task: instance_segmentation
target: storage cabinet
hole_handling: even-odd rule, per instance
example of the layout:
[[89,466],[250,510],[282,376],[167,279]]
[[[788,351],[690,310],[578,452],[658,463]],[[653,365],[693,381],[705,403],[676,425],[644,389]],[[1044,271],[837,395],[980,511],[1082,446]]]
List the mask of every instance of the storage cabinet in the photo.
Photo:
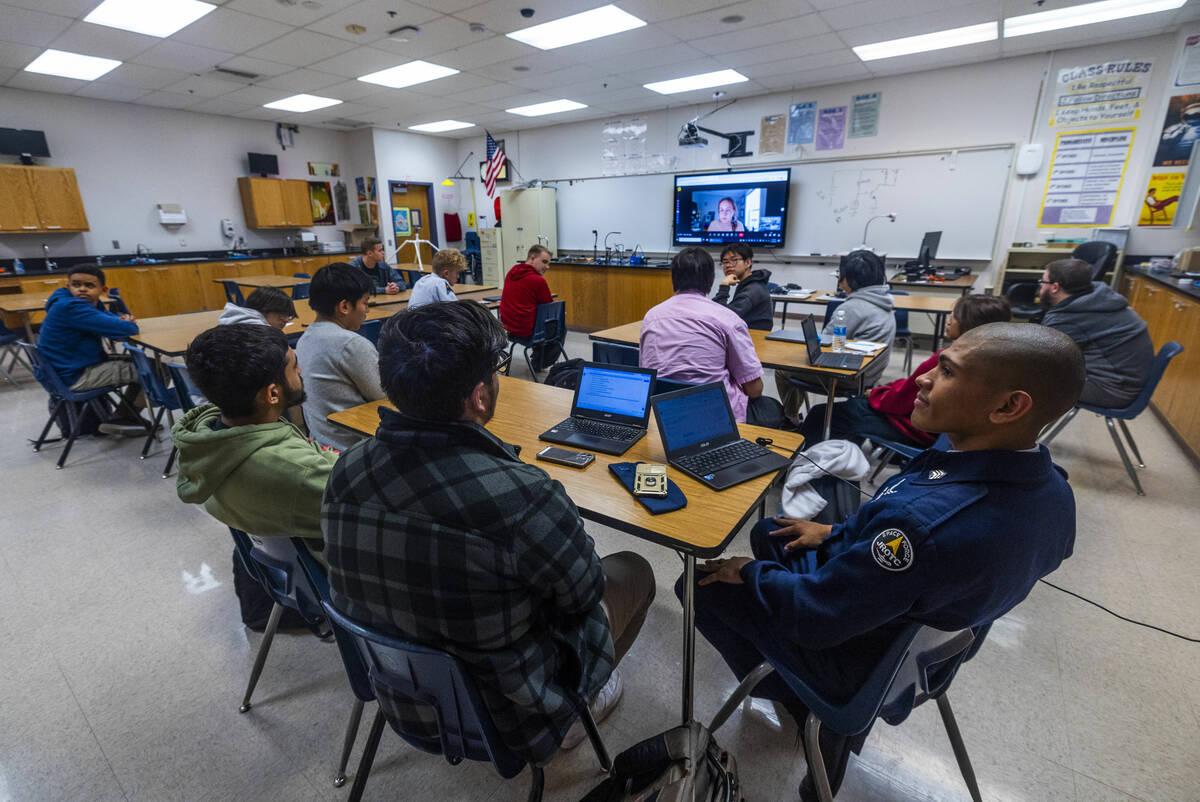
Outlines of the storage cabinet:
[[[503,286],[503,282],[509,268],[518,263],[505,264],[501,228],[484,228],[479,231],[481,247],[481,255],[483,284],[496,286],[500,290]],[[523,256],[519,261],[525,261]]]
[[0,165],[0,233],[52,233],[88,231],[89,227],[73,168],[31,167],[16,165]]
[[553,257],[556,250],[557,236],[556,189],[548,187],[506,190],[500,194],[501,218],[503,225],[503,268],[505,272],[514,265],[525,261],[529,247],[540,243],[548,247]]
[[[996,295],[1007,295],[1007,289],[1014,283],[1039,280],[1046,265],[1054,261],[1071,258],[1072,248],[1032,247],[1016,247],[1008,249],[995,282]],[[1107,274],[1106,279],[1111,286],[1116,286],[1115,281],[1121,270],[1125,253],[1119,249],[1113,269]]]
[[256,229],[309,227],[313,224],[307,181],[248,177],[240,177],[238,183],[246,223],[249,228]]

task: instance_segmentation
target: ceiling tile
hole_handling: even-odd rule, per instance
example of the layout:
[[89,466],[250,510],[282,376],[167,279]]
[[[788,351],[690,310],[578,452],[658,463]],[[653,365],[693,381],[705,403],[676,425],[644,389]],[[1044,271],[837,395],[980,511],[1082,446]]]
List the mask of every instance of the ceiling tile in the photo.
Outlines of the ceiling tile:
[[131,102],[149,92],[143,88],[96,81],[89,84],[74,94],[80,96],[122,102]]
[[0,67],[0,85],[4,84],[18,73],[18,69]]
[[344,80],[339,76],[301,68],[282,75],[257,82],[257,85],[267,88],[281,89],[296,93],[306,93],[319,94],[319,90],[342,82]]
[[234,54],[169,40],[165,40],[132,60],[140,64],[155,67],[161,67],[191,73],[198,73],[207,71],[216,65],[232,58]]
[[72,23],[70,19],[37,11],[0,5],[0,39],[35,46],[46,46],[70,27]]
[[358,0],[320,0],[319,8],[311,9],[301,4],[293,5],[286,5],[277,0],[232,0],[223,7],[256,15],[298,27],[306,25],[341,9],[354,4]]
[[243,111],[235,112],[233,116],[244,118],[271,121],[281,119],[284,115],[277,110],[267,109],[258,106],[252,107]]
[[371,84],[355,80],[341,80],[340,82],[324,87],[321,91],[322,95],[345,101],[359,100],[373,95],[380,94],[381,87]]
[[449,98],[464,103],[485,103],[489,102],[496,103],[503,102],[504,99],[528,93],[527,88],[505,83],[499,82],[489,86],[448,94]]
[[860,59],[850,50],[844,48],[840,51],[814,54],[750,65],[740,68],[741,73],[754,80],[764,77],[785,74],[789,74],[828,67],[832,67],[852,63],[861,63]]
[[594,62],[606,57],[613,61],[618,61],[616,57],[628,53],[635,54],[644,53],[678,44],[680,40],[660,27],[652,26],[629,31],[559,49],[580,61]]
[[252,108],[250,105],[235,101],[230,100],[226,97],[217,97],[202,102],[190,107],[190,110],[205,113],[224,115],[231,115]]
[[224,8],[218,8],[171,36],[171,40],[239,53],[269,42],[289,32],[293,28],[282,23]]
[[856,80],[869,76],[869,71],[863,63],[859,62],[786,74],[758,78],[756,82],[772,90],[802,89],[804,88]]
[[668,20],[674,21],[680,18],[711,10],[728,4],[728,0],[620,0],[620,8],[652,24]]
[[998,42],[986,42],[886,59],[877,60],[864,64],[872,75],[892,75],[919,71],[954,64],[966,64],[993,60],[1000,57],[1000,46]]
[[570,91],[566,88],[580,86],[585,87],[590,91],[600,91],[607,85],[613,89],[635,87],[633,82],[619,76],[605,74],[602,70],[596,69],[596,65],[581,65],[579,66],[527,78],[520,76],[508,79],[515,85],[531,89],[541,89],[557,91]]
[[557,0],[548,6],[549,10],[539,11],[531,18],[525,18],[520,14],[520,10],[532,4],[527,0],[491,0],[474,6],[455,14],[460,18],[483,22],[489,29],[502,33],[506,33],[544,23],[597,7],[604,4],[601,0]]
[[159,38],[84,22],[75,22],[61,35],[54,40],[51,46],[56,49],[113,59],[127,61],[161,42]]
[[15,6],[70,18],[82,18],[98,5],[98,0],[5,0],[5,5]]
[[712,57],[704,57],[690,61],[645,68],[638,68],[627,71],[622,70],[620,74],[628,80],[640,86],[648,83],[678,78],[722,69],[724,65],[717,59]]
[[43,49],[38,47],[10,42],[0,42],[0,67],[22,69],[39,56]]
[[117,84],[141,88],[148,90],[159,89],[187,77],[188,73],[180,71],[135,64],[125,63],[98,79],[99,82]]
[[478,0],[411,0],[414,4],[433,9],[446,14],[457,14],[457,13],[478,5]]
[[338,55],[307,65],[314,69],[348,78],[354,78],[394,66],[402,63],[395,55],[372,47],[358,47]]
[[986,2],[975,2],[943,8],[937,11],[882,22],[873,20],[869,24],[843,30],[839,33],[850,47],[983,23],[998,19],[996,4],[990,0]]
[[195,96],[162,91],[154,91],[142,96],[133,102],[142,105],[149,105],[168,108],[182,109],[196,104],[203,99]]
[[[864,21],[879,22],[926,14],[939,11],[956,4],[968,4],[978,0],[956,0],[917,0],[868,0],[864,2],[856,0],[852,4],[822,11],[821,16],[829,26],[835,30],[842,30],[862,25]],[[1033,5],[1027,2],[1027,6]]]
[[306,30],[297,30],[266,45],[254,49],[244,54],[257,58],[298,66],[306,66],[354,48],[354,44]]
[[720,54],[719,58],[726,66],[739,70],[743,66],[793,58],[800,54],[809,55],[835,52],[841,50],[849,52],[847,47],[836,33],[829,33],[806,38],[795,42],[786,42],[727,53]]
[[261,106],[287,96],[287,93],[281,90],[254,86],[249,86],[231,92],[223,96],[227,100],[239,103],[243,103],[253,106]]
[[459,92],[489,87],[497,82],[490,79],[474,73],[460,72],[460,73],[406,88],[414,92],[424,95],[441,97]]
[[10,87],[35,91],[70,94],[75,92],[87,85],[88,82],[72,79],[20,71],[9,79],[6,85]]
[[[439,12],[401,0],[366,0],[338,10],[334,13],[307,25],[306,29],[360,44],[368,44],[384,37],[387,31],[405,25],[422,26],[441,16]],[[362,25],[367,29],[366,33],[357,35],[344,30],[348,24]]]
[[219,97],[242,88],[247,84],[199,76],[189,76],[180,81],[167,85],[164,90],[171,93],[192,95],[199,99]]
[[[488,65],[487,70],[489,74],[506,76],[511,75],[515,76],[528,75],[532,73],[545,73],[573,66],[585,60],[574,56],[569,52],[570,48],[563,48],[558,50],[527,52],[516,58]],[[514,67],[529,67],[528,71],[516,71]]]
[[507,61],[529,54],[531,47],[503,36],[496,36],[489,39],[439,54],[435,63],[459,69],[470,69]]
[[797,42],[797,48],[803,45],[796,41],[830,32],[829,28],[821,19],[819,15],[814,13],[772,24],[728,32],[692,41],[692,45],[703,52],[718,54],[774,44],[782,42]]
[[[693,14],[672,20],[668,27],[678,38],[686,40],[697,39],[716,34],[735,34],[747,29],[811,13],[813,9],[808,3],[789,0],[751,0],[751,1],[722,6],[716,9]],[[721,19],[732,15],[743,16],[743,21],[731,24],[723,23]]]
[[[397,42],[385,37],[378,38],[373,45],[392,54],[398,64],[418,58],[441,64],[440,58],[444,52],[495,39],[499,35],[494,32],[472,33],[467,22],[454,17],[442,17],[422,25],[420,35],[405,42]],[[526,52],[534,49],[525,47]]]
[[217,66],[249,73],[259,76],[268,77],[284,74],[294,68],[290,65],[244,56],[238,56],[221,63]]

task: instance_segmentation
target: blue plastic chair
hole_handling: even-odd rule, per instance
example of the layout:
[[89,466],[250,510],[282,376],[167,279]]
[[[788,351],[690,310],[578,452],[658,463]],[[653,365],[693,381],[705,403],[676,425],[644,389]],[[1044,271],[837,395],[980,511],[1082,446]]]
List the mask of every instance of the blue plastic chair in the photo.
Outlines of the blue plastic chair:
[[222,280],[221,283],[224,288],[226,300],[239,306],[245,306],[245,301],[242,292],[236,280]]
[[[292,289],[292,296],[293,300],[301,300],[309,298],[310,288],[309,282],[304,284],[294,285]],[[307,273],[299,272],[293,274],[293,278],[303,278],[310,279],[311,275]]]
[[481,242],[478,233],[473,231],[467,231],[464,236],[464,242],[465,246],[463,254],[476,283],[482,284],[482,269]]
[[1138,397],[1126,407],[1121,409],[1107,408],[1080,403],[1061,418],[1038,441],[1047,446],[1077,414],[1081,408],[1104,417],[1110,434],[1125,468],[1140,497],[1145,494],[1136,473],[1117,431],[1118,425],[1126,440],[1140,468],[1145,468],[1145,464],[1125,422],[1137,417],[1148,405],[1159,382],[1171,359],[1183,351],[1182,345],[1174,340],[1164,344],[1153,361],[1150,373]]
[[[326,601],[324,609],[336,632],[342,631],[352,636],[360,658],[359,670],[367,675],[355,677],[351,664],[346,664],[352,686],[368,682],[380,704],[369,733],[349,798],[350,802],[360,800],[371,770],[385,722],[407,743],[424,752],[443,755],[450,764],[456,765],[464,759],[491,762],[503,778],[511,779],[522,771],[526,762],[503,743],[467,667],[449,653],[389,635],[364,625],[344,615]],[[432,707],[438,721],[438,733],[431,738],[426,732],[412,730],[387,701],[398,698]],[[609,771],[611,764],[587,704],[578,699],[581,719],[604,770]],[[541,799],[544,780],[542,768],[531,765],[532,783],[528,798],[532,802]]]
[[110,300],[105,305],[107,310],[115,314],[132,314],[119,293],[119,287],[110,287],[107,292]]
[[[874,484],[877,476],[890,461],[893,456],[898,455],[906,462],[912,459],[925,450],[923,447],[891,440],[880,438],[874,435],[866,435],[873,445],[883,450],[878,456],[879,460],[868,479],[869,484]],[[945,451],[949,449],[949,440],[945,434],[941,434],[929,448]]]
[[176,395],[181,413],[186,413],[201,403],[207,402],[202,393],[193,383],[185,366],[167,363],[166,368],[171,377],[171,389]]
[[22,341],[17,343],[29,361],[36,379],[56,402],[45,426],[32,448],[36,454],[46,442],[58,442],[61,438],[46,439],[48,434],[60,411],[65,411],[68,421],[67,443],[56,465],[56,469],[62,469],[73,444],[80,435],[85,408],[90,407],[101,420],[107,420],[110,414],[98,401],[110,393],[115,394],[117,406],[125,408],[131,416],[138,415],[121,397],[116,385],[75,392],[70,389],[54,368],[42,358],[36,346]]
[[660,375],[655,377],[653,391],[653,395],[659,395],[696,386],[695,383],[685,382],[664,377]]
[[749,673],[715,716],[709,728],[714,733],[764,678],[775,671],[810,711],[803,729],[807,762],[821,802],[832,802],[833,798],[819,745],[819,733],[822,725],[844,736],[853,736],[866,732],[878,717],[895,726],[907,716],[907,711],[931,698],[935,699],[962,774],[974,802],[980,802],[981,797],[972,766],[949,702],[947,690],[961,663],[973,656],[987,631],[987,627],[946,632],[914,622],[904,628],[863,685],[848,702],[839,704],[823,696],[803,678],[768,659]]
[[[903,369],[905,374],[911,373],[913,350],[913,336],[909,326],[909,311],[896,309],[894,313],[896,329],[893,340],[893,348],[897,341],[903,340],[906,344],[906,348]],[[909,292],[900,290],[889,290],[890,294],[908,296]]]
[[376,319],[364,322],[356,332],[364,337],[373,344],[377,346],[378,340],[384,319]]
[[[22,339],[25,333],[10,329],[0,321],[0,375],[8,382],[15,385],[16,381],[11,372],[18,364],[31,368],[22,357],[18,344]],[[6,367],[4,362],[7,357],[10,361]]]
[[[146,459],[150,447],[157,439],[162,420],[165,412],[170,427],[175,426],[174,411],[181,409],[178,394],[169,388],[152,361],[141,348],[125,343],[125,351],[130,355],[146,397],[152,421],[140,458]],[[166,478],[170,475],[178,450],[172,445],[168,460],[161,477]]]
[[593,350],[592,361],[599,364],[608,364],[637,367],[639,363],[640,349],[634,346],[612,343],[593,341],[592,346]]
[[525,359],[531,375],[536,382],[537,378],[530,355],[530,349],[545,344],[558,343],[558,352],[553,362],[557,362],[559,358],[567,359],[564,345],[567,332],[565,318],[565,301],[553,301],[548,303],[538,305],[536,309],[534,327],[530,337],[520,338],[509,335],[510,345],[509,354],[510,358],[518,345],[523,346]]

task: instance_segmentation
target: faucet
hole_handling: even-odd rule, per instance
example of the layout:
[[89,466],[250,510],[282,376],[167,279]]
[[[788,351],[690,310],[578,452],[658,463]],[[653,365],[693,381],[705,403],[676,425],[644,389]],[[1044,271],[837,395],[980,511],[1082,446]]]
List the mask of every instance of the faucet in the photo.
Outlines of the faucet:
[[609,246],[609,237],[615,234],[621,234],[621,231],[609,231],[604,238],[605,252],[606,252],[605,261],[606,265],[609,261],[613,249]]
[[45,243],[41,244],[44,256],[45,266],[47,270],[52,270],[57,268],[57,263],[50,258],[48,245]]

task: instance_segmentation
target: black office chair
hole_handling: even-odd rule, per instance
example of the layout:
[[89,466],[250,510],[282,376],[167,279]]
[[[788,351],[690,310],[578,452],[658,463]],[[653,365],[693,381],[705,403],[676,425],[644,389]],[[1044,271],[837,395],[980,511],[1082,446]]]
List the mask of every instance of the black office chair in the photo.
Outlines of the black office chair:
[[1115,265],[1118,249],[1113,243],[1098,241],[1090,241],[1080,245],[1073,250],[1072,257],[1089,263],[1092,267],[1091,281],[1104,281],[1104,277]]
[[1040,285],[1038,281],[1028,282],[1023,281],[1011,284],[1005,292],[1005,296],[1009,302],[1014,319],[1032,322],[1039,322],[1045,311],[1038,301],[1038,296]]

